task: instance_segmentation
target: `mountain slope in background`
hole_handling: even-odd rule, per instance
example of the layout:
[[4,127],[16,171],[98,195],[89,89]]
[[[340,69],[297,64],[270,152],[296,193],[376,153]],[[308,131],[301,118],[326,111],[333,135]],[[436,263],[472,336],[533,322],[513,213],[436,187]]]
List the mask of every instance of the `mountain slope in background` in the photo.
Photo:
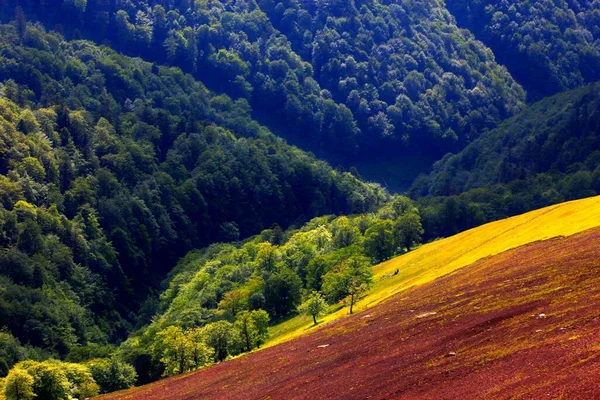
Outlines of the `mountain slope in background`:
[[600,5],[597,0],[519,1],[459,0],[447,0],[446,5],[456,18],[460,26],[469,29],[480,40],[493,50],[498,62],[508,68],[514,78],[525,87],[531,99],[536,99],[592,82],[600,80]]
[[488,127],[520,110],[523,92],[506,71],[495,62],[493,54],[467,31],[458,29],[452,17],[440,3],[435,1],[411,2],[332,1],[326,2],[302,2],[293,0],[281,2],[262,0],[258,4],[270,17],[274,24],[290,39],[294,49],[306,60],[310,61],[317,81],[332,94],[335,100],[348,106],[358,121],[363,137],[361,148],[376,146],[378,142],[395,141],[421,144],[432,147],[428,151],[433,152],[462,146]]
[[[255,116],[277,133],[331,161],[347,166],[358,165],[369,178],[387,182],[393,190],[404,190],[418,173],[428,170],[429,164],[449,151],[458,151],[478,136],[521,109],[526,95],[515,79],[527,87],[531,100],[600,79],[599,21],[600,9],[596,1],[493,2],[433,1],[374,2],[369,0],[314,2],[251,0],[233,2],[180,0],[156,4],[149,2],[88,1],[24,2],[26,15],[72,38],[85,37],[157,63],[179,66],[217,91],[248,100]],[[0,8],[3,20],[13,18],[17,0],[8,0]]]
[[[387,280],[378,293],[386,298],[396,292],[388,301],[348,318],[328,324],[312,334],[197,372],[105,397],[111,399],[219,398],[226,394],[232,398],[282,398],[292,393],[299,398],[327,397],[332,398],[503,398],[507,396],[539,397],[549,395],[557,397],[574,394],[590,397],[598,396],[599,390],[592,377],[597,373],[596,344],[599,338],[596,310],[600,301],[593,288],[597,286],[598,250],[598,198],[591,198],[538,211],[490,225],[517,223],[503,246],[516,237],[539,239],[540,227],[548,226],[546,238],[564,234],[569,236],[534,242],[464,266],[452,273],[431,258],[430,269],[423,272],[443,277],[433,280],[423,279],[424,273],[414,276],[403,274]],[[464,239],[462,248],[476,251],[469,239],[479,228],[449,239],[423,246],[416,254],[431,246],[457,248],[457,240]],[[410,269],[415,255],[411,253],[375,268],[377,277],[390,268]]]
[[[364,2],[273,3],[268,1],[196,2],[183,0],[155,5],[145,1],[116,3],[96,1],[39,3],[25,8],[28,16],[43,21],[47,27],[61,29],[69,38],[82,36],[158,63],[178,66],[200,79],[212,89],[249,101],[259,119],[280,135],[332,160],[340,160],[347,166],[387,155],[396,168],[403,166],[402,158],[420,149],[422,157],[431,161],[448,151],[456,151],[483,132],[521,109],[526,94],[505,69],[497,64],[492,53],[465,30],[459,30],[447,10],[435,1],[395,4]],[[9,1],[1,10],[6,18],[12,18],[14,2]],[[408,166],[402,184],[405,188],[416,172]],[[428,167],[419,164],[420,171]]]
[[542,174],[550,181],[544,187],[548,193],[563,199],[568,199],[573,196],[586,196],[600,191],[600,170],[598,166],[600,158],[600,84],[593,84],[586,87],[560,94],[543,100],[530,106],[518,115],[508,120],[495,129],[484,134],[456,155],[448,155],[436,163],[431,174],[416,181],[412,190],[413,195],[452,195],[494,184],[505,184],[515,181],[526,181]]

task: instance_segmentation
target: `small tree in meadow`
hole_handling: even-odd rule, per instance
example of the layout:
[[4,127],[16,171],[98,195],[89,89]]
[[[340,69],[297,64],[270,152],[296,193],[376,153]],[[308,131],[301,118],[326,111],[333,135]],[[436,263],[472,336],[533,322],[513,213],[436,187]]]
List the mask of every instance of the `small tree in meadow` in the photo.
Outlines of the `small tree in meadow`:
[[330,301],[335,302],[346,298],[350,303],[350,314],[353,314],[353,307],[355,303],[369,288],[373,282],[371,267],[368,259],[361,256],[354,256],[344,261],[335,267],[323,277],[323,290]]
[[309,296],[306,301],[302,304],[301,309],[306,315],[310,315],[313,319],[314,325],[317,325],[317,318],[325,313],[328,307],[327,303],[325,299],[322,294],[314,290]]

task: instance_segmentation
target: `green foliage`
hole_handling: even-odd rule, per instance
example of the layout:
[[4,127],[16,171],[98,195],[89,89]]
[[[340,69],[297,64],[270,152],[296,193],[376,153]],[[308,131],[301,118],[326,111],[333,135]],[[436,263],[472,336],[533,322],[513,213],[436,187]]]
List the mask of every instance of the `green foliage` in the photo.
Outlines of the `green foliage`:
[[[422,176],[413,184],[411,195],[415,197],[430,196],[419,200],[419,208],[427,239],[451,235],[485,222],[500,219],[561,202],[590,196],[600,193],[600,185],[595,184],[599,175],[598,164],[600,149],[600,116],[597,112],[600,86],[593,84],[586,87],[560,94],[531,105],[519,115],[485,134],[458,154],[446,156],[437,163],[429,176]],[[449,198],[443,196],[457,195]]]
[[351,257],[335,267],[323,277],[323,291],[331,302],[336,302],[343,299],[348,299],[350,306],[350,314],[352,314],[355,302],[366,292],[373,282],[371,267],[369,260],[365,257]]
[[187,372],[201,367],[208,364],[209,359],[212,357],[213,351],[204,340],[210,340],[210,336],[211,332],[197,328],[187,331],[175,326],[170,326],[157,334],[157,339],[154,350],[157,354],[165,368],[164,375],[170,376]]
[[13,335],[8,332],[0,331],[0,376],[6,376],[12,366],[26,357],[27,353],[18,340]]
[[401,249],[406,248],[407,252],[411,250],[414,244],[420,243],[424,232],[419,214],[415,212],[408,212],[397,219],[394,224],[394,227],[397,233],[396,235],[396,239]]
[[250,351],[265,342],[268,337],[268,327],[270,318],[267,312],[263,310],[255,310],[253,311],[245,311],[239,314],[236,319],[234,325],[242,342],[245,347],[245,351]]
[[232,352],[234,353],[239,342],[239,338],[232,324],[227,321],[216,321],[218,322],[210,323],[203,328],[203,332],[207,345],[214,350],[214,361],[217,362],[224,361]]
[[[136,325],[147,323],[152,311],[137,320],[134,316],[151,291],[184,253],[217,241],[240,240],[277,223],[285,227],[320,214],[366,212],[388,196],[377,186],[363,183],[349,174],[333,171],[328,165],[289,145],[252,120],[248,101],[215,95],[180,69],[159,67],[83,41],[68,42],[56,33],[45,33],[40,25],[26,25],[21,39],[14,25],[0,25],[0,45],[5,51],[0,62],[1,87],[0,110],[0,254],[1,272],[0,327],[6,327],[19,341],[47,351],[57,357],[66,357],[77,349],[119,343]],[[144,42],[143,17],[134,20],[119,12],[120,29]],[[60,11],[74,20],[94,11],[94,5],[78,1]],[[230,288],[224,287],[214,297],[205,292],[213,308]],[[229,50],[224,59],[237,63],[239,56]],[[14,361],[0,366],[4,375]],[[188,43],[193,39],[183,32],[181,37]],[[198,319],[190,313],[187,320]]]
[[368,255],[377,263],[387,260],[395,253],[396,244],[396,240],[393,223],[389,220],[384,220],[376,223],[365,232],[365,249]]
[[317,325],[317,318],[325,313],[328,307],[327,303],[325,299],[321,293],[313,291],[302,305],[300,308],[307,315],[311,316],[313,319],[314,325]]
[[98,384],[100,389],[100,393],[107,393],[119,390],[127,389],[135,384],[137,376],[135,369],[131,365],[124,362],[115,357],[108,359],[92,359],[85,364],[89,369],[94,380]]
[[[520,110],[525,96],[524,91],[496,61],[493,53],[466,30],[460,30],[444,3],[405,1],[399,3],[365,2],[332,5],[328,2],[281,1],[276,4],[269,0],[236,3],[178,0],[157,5],[150,1],[118,3],[93,2],[64,8],[52,2],[24,8],[48,27],[60,25],[68,38],[85,37],[110,46],[124,53],[180,68],[205,82],[211,89],[245,101],[274,130],[297,143],[338,155],[379,157],[381,152],[392,155],[422,148],[437,149],[435,156],[461,148],[480,133]],[[591,69],[595,65],[585,59],[583,49],[575,58],[564,62],[580,63]],[[186,105],[170,96],[164,103],[171,111]],[[114,72],[111,81],[120,80],[118,66],[111,63],[105,66]],[[586,35],[573,26],[571,35],[573,42]],[[80,68],[73,66],[70,78],[79,79]],[[12,18],[14,9],[3,6],[0,11]],[[128,95],[116,100],[120,104],[128,98],[133,102],[137,96]],[[39,36],[38,29],[29,27],[29,36]],[[134,84],[130,93],[136,93],[140,87]],[[42,38],[41,45],[50,46]]]
[[523,84],[529,92],[530,97],[537,98],[549,95],[600,79],[600,50],[598,43],[600,36],[600,16],[597,3],[590,1],[526,1],[522,0],[509,2],[456,0],[447,3],[450,10],[456,17],[460,25],[472,30],[478,38],[488,45],[495,53],[499,62],[506,65],[516,79]]
[[89,398],[95,396],[99,393],[99,387],[93,378],[93,376],[89,368],[83,365],[71,363],[61,363],[60,366],[63,370],[71,386],[71,396],[80,399]]
[[298,275],[288,268],[285,268],[270,275],[265,281],[264,293],[265,299],[265,304],[268,312],[276,318],[285,316],[292,312],[300,302],[301,298],[301,294],[302,282]]
[[44,399],[69,400],[71,395],[71,383],[67,378],[67,374],[59,362],[50,361],[42,362],[25,361],[18,364],[15,368],[23,368],[27,373],[33,377],[33,383],[32,387],[36,398]]
[[36,395],[33,391],[34,378],[25,370],[20,368],[13,368],[4,381],[4,393],[3,393],[7,400],[32,400]]
[[[162,372],[163,345],[156,338],[167,329],[176,329],[184,335],[190,330],[201,329],[207,344],[215,351],[214,360],[220,361],[238,353],[254,349],[266,340],[269,320],[276,320],[294,313],[297,307],[308,299],[301,295],[322,289],[323,278],[328,272],[345,268],[340,266],[350,259],[365,260],[370,268],[371,261],[366,257],[365,234],[370,228],[384,222],[390,229],[394,243],[398,243],[403,230],[394,229],[394,221],[403,216],[415,223],[418,232],[419,215],[412,200],[403,197],[399,200],[395,198],[381,207],[377,213],[338,217],[328,216],[315,218],[299,228],[278,232],[274,227],[242,242],[226,244],[215,244],[201,250],[193,251],[183,258],[169,275],[167,288],[160,297],[158,312],[150,323],[120,346],[118,353],[131,364],[144,365],[144,372],[140,367],[140,382],[158,378]],[[368,286],[368,281],[365,286],[352,289],[354,299],[344,287],[329,298],[332,302],[348,298],[353,304]],[[394,255],[404,251],[398,245],[393,248]]]
[[479,134],[478,130],[491,126],[520,110],[525,93],[506,71],[495,62],[493,54],[468,32],[458,28],[444,3],[428,1],[338,3],[326,2],[309,3],[297,0],[286,0],[273,7],[270,0],[261,0],[257,3],[267,14],[275,26],[287,36],[296,52],[311,63],[315,78],[334,100],[347,106],[356,120],[360,131],[358,138],[361,151],[374,146],[378,152],[426,143],[449,149],[461,146]]

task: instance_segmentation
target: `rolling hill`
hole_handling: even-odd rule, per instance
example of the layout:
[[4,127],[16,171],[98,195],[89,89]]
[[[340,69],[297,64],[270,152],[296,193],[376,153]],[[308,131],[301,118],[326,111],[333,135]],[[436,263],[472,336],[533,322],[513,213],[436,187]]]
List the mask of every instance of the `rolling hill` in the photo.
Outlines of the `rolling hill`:
[[[309,334],[305,334],[309,325],[296,322],[293,329],[277,333],[273,343],[287,341],[261,351],[188,374],[139,388],[102,397],[106,399],[283,398],[451,398],[558,397],[576,393],[586,398],[597,396],[599,389],[590,376],[597,372],[598,327],[596,312],[600,298],[597,294],[600,229],[600,197],[561,204],[490,224],[424,246],[412,252],[375,267],[376,286],[360,304],[361,312],[351,317],[339,319],[346,309],[328,317],[329,323]],[[382,277],[398,267],[399,275],[386,279]]]

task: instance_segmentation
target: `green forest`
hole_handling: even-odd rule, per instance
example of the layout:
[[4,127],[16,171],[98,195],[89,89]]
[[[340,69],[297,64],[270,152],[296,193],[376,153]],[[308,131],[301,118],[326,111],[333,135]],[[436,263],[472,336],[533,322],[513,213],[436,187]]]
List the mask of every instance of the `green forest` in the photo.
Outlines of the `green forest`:
[[258,348],[268,341],[269,328],[301,312],[311,316],[316,324],[320,315],[354,304],[372,285],[371,267],[426,243],[489,222],[545,206],[600,193],[600,85],[600,8],[597,1],[541,1],[537,2],[338,0],[165,0],[161,1],[99,0],[5,0],[0,5],[0,399],[82,399],[198,369]]

